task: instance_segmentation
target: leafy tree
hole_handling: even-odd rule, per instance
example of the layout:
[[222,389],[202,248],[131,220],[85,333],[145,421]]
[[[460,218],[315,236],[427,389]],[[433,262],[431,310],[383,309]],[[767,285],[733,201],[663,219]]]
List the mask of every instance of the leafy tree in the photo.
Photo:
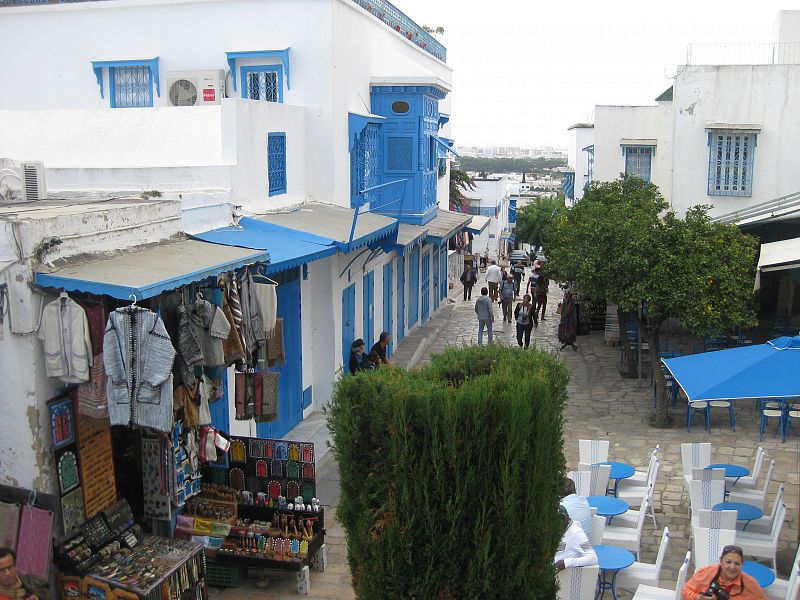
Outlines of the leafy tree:
[[458,212],[467,213],[469,206],[469,200],[462,192],[475,189],[475,183],[465,170],[455,169],[451,169],[450,173],[449,194],[449,209]]
[[543,246],[543,232],[552,221],[558,210],[564,208],[563,198],[539,197],[530,203],[517,208],[517,216],[516,235],[519,242],[530,244],[535,247]]
[[[576,282],[581,292],[590,298],[606,299],[619,305],[620,310],[631,314],[648,337],[650,365],[658,365],[659,329],[669,316],[677,317],[693,334],[700,336],[756,324],[752,303],[752,271],[758,246],[756,239],[741,232],[736,226],[711,222],[705,206],[692,207],[683,219],[671,212],[656,186],[629,175],[614,181],[592,184],[580,202],[556,215],[545,236],[549,271],[558,280]],[[657,400],[653,424],[662,427],[669,425],[668,402],[661,370],[656,368]]]
[[526,173],[536,175],[542,175],[551,169],[561,167],[566,167],[566,159],[558,158],[490,158],[484,157],[462,156],[459,160],[460,168],[469,171],[496,173]]

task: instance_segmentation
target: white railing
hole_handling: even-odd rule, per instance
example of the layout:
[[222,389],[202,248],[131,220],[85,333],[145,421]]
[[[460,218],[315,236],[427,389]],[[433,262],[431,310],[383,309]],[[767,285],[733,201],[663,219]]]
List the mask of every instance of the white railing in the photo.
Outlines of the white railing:
[[800,43],[720,43],[716,44],[691,44],[687,46],[686,65],[767,65],[800,64]]

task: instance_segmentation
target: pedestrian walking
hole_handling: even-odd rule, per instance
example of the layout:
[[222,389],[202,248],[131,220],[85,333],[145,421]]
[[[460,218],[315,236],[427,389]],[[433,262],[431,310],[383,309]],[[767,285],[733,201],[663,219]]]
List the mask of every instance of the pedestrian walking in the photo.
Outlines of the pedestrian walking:
[[532,297],[535,296],[536,283],[539,276],[535,269],[534,269],[528,278],[525,292],[531,294]]
[[498,295],[499,285],[501,281],[501,269],[497,265],[495,260],[491,260],[491,264],[486,271],[486,277],[490,299],[495,303],[498,299]]
[[489,296],[489,291],[487,287],[481,287],[481,296],[476,300],[475,307],[475,311],[477,315],[479,325],[478,332],[478,345],[482,347],[484,329],[488,330],[488,341],[490,345],[493,340],[493,302]]
[[473,286],[477,283],[477,275],[472,269],[470,265],[466,265],[465,269],[460,278],[460,280],[463,286],[463,301],[471,300],[471,294]]
[[535,308],[531,301],[531,295],[525,294],[522,302],[518,303],[515,309],[514,314],[516,321],[516,329],[518,345],[522,348],[524,339],[524,347],[527,349],[530,345],[530,339],[533,328],[538,326]]
[[520,261],[517,261],[512,268],[512,273],[514,281],[515,287],[515,296],[519,296],[522,278],[524,275],[525,271],[524,267]]
[[540,317],[541,321],[545,321],[545,315],[549,285],[549,279],[541,269],[541,268],[535,270],[535,272],[538,276],[535,289],[536,307],[536,312],[538,316],[540,309],[541,311],[541,316]]
[[577,315],[575,309],[574,297],[569,287],[566,291],[560,307],[560,321],[558,329],[558,339],[562,344],[561,351],[567,346],[571,346],[576,351],[575,341],[577,332]]
[[512,323],[512,305],[514,297],[514,287],[513,276],[508,275],[505,281],[500,285],[500,301],[503,313],[503,319],[509,323]]

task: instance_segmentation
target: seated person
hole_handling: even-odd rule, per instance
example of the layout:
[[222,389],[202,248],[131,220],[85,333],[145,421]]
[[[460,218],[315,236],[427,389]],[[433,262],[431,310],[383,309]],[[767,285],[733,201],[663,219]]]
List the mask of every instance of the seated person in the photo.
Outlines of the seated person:
[[727,593],[726,597],[736,598],[738,600],[767,600],[767,596],[754,578],[747,574],[742,572],[743,558],[743,551],[741,547],[733,545],[723,547],[719,565],[711,565],[698,569],[682,589],[682,600],[707,600],[721,597],[715,591],[724,589]]
[[554,566],[557,574],[567,568],[598,565],[598,558],[587,536],[578,522],[571,520],[566,508],[563,504],[558,507],[562,515],[565,531],[554,559]]
[[359,366],[360,370],[371,370],[376,369],[381,365],[380,355],[376,352],[373,351],[368,354],[365,353]]
[[388,364],[387,353],[387,348],[391,341],[391,337],[389,333],[385,331],[380,333],[379,340],[371,347],[371,352],[377,352],[380,358],[382,364]]
[[561,504],[566,507],[570,517],[573,521],[578,521],[587,537],[591,537],[591,532],[592,518],[591,509],[586,498],[582,496],[577,495],[574,482],[570,478],[565,478],[563,483],[565,496],[561,499]]
[[361,370],[361,365],[363,361],[365,344],[363,340],[359,338],[354,341],[351,346],[351,351],[349,361],[349,370],[352,375]]
[[18,576],[16,568],[16,554],[12,549],[0,547],[0,599],[5,600],[49,600],[50,596],[47,582],[33,575],[26,575]]

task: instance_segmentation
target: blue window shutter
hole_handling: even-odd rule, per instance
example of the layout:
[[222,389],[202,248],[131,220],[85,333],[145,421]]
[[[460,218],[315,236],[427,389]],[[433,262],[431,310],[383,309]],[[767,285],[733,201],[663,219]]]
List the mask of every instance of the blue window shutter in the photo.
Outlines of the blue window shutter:
[[369,192],[360,197],[359,192],[365,189],[378,185],[378,123],[368,123],[360,133],[350,152],[351,207],[354,208],[364,202],[371,202],[380,193],[379,191]]
[[752,131],[722,130],[710,130],[709,138],[708,195],[750,197],[752,193],[752,184],[754,161],[754,153],[756,142],[756,132]]
[[649,146],[624,146],[625,158],[625,173],[629,175],[634,175],[649,183],[651,179],[651,163],[653,151],[653,147]]
[[414,138],[409,136],[387,136],[386,171],[411,171],[413,167],[413,152]]
[[153,107],[152,80],[151,70],[149,66],[123,66],[123,67],[109,67],[110,107],[115,108]]
[[287,190],[286,163],[286,134],[283,132],[272,132],[268,134],[267,153],[268,170],[269,192],[269,196],[285,194]]

